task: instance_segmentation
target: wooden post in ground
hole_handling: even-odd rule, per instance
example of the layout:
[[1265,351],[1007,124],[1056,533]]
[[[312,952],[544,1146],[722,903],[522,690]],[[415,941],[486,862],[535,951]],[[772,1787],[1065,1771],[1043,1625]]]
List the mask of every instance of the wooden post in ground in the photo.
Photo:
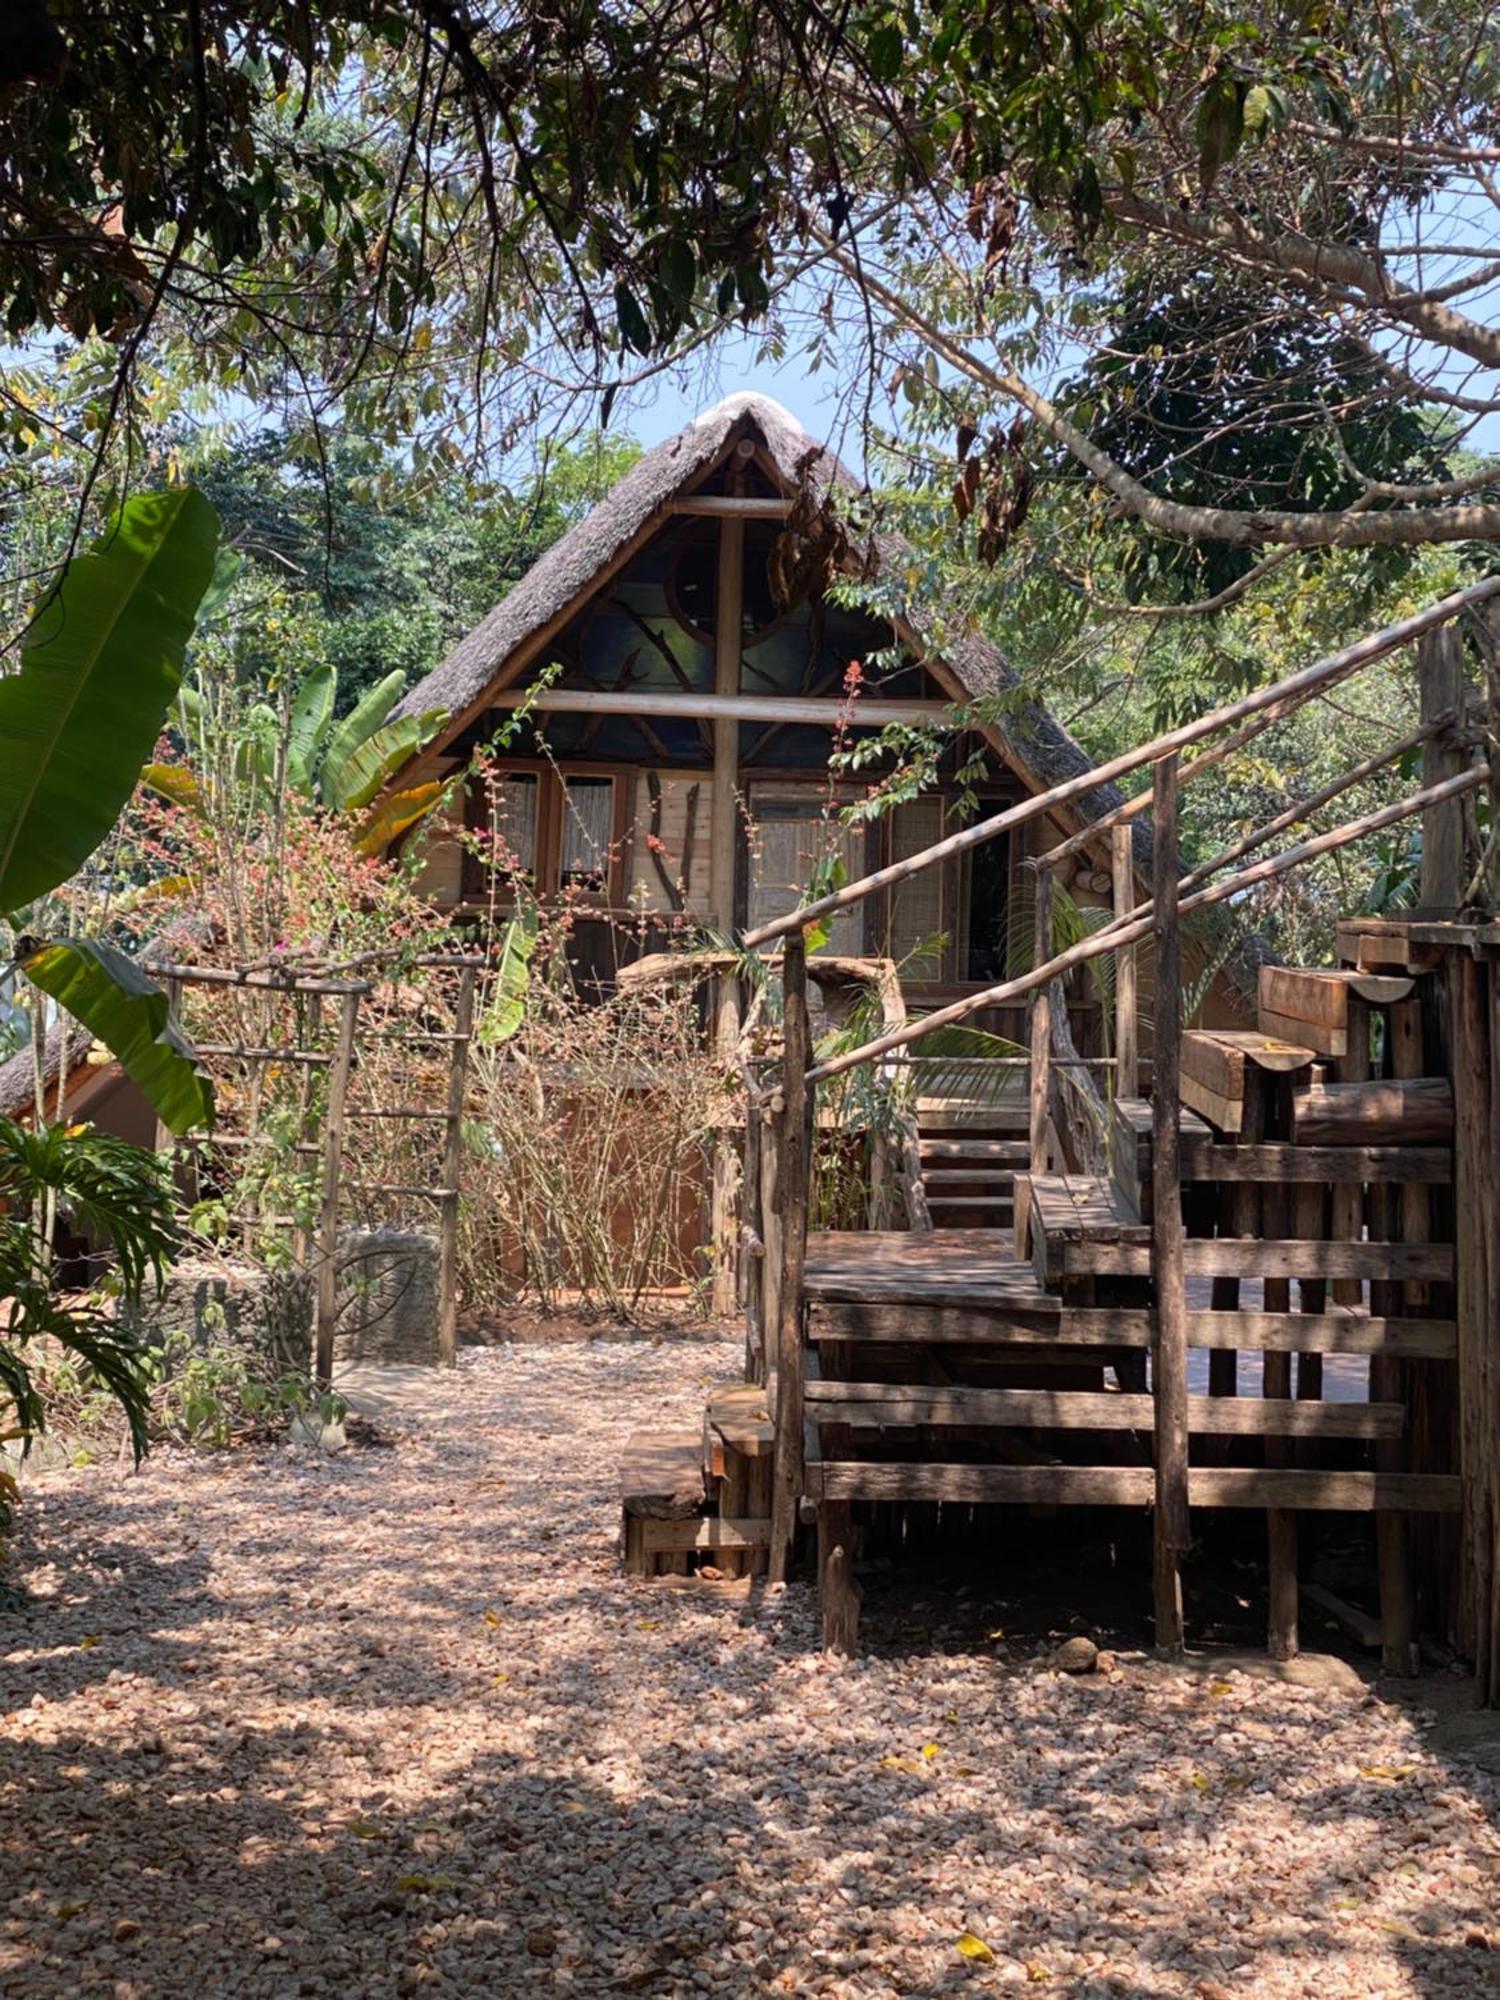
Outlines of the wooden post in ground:
[[[1268,1654],[1275,1660],[1295,1658],[1299,1648],[1298,1526],[1295,1510],[1267,1509],[1268,1600]],[[1265,1098],[1264,1127],[1266,1137],[1284,1141],[1291,1134],[1288,1079],[1267,1074],[1260,1079]],[[1290,1229],[1290,1202],[1285,1184],[1267,1184],[1262,1190],[1262,1227],[1267,1241],[1286,1238]],[[1288,1400],[1292,1393],[1292,1362],[1290,1353],[1267,1350],[1263,1357],[1263,1397]],[[1284,1315],[1290,1310],[1290,1280],[1266,1277],[1263,1281],[1263,1308]],[[1268,1437],[1265,1444],[1266,1466],[1286,1466],[1290,1460],[1289,1446],[1285,1438]]]
[[777,1346],[776,1440],[770,1561],[772,1581],[787,1580],[802,1493],[804,1468],[803,1427],[804,1414],[803,1287],[811,1176],[812,1090],[807,1074],[812,1054],[807,999],[805,937],[799,929],[786,937],[783,959],[784,1024],[783,1109],[780,1117],[778,1195],[781,1219],[781,1273]]
[[[1239,1181],[1220,1191],[1220,1234],[1254,1240],[1260,1233],[1261,1203],[1260,1189],[1255,1182]],[[1209,1357],[1209,1391],[1214,1396],[1233,1396],[1238,1394],[1239,1357],[1237,1349],[1211,1350]],[[1262,1136],[1263,1102],[1261,1090],[1252,1086],[1245,1093],[1238,1144],[1255,1144]],[[1237,1311],[1241,1301],[1241,1280],[1232,1276],[1218,1276],[1211,1280],[1210,1309],[1217,1311]]]
[[445,1108],[442,1192],[439,1199],[438,1344],[440,1366],[456,1367],[456,1338],[460,1201],[463,1154],[463,1120],[469,1048],[473,1030],[476,967],[464,965],[458,973]]
[[1184,1642],[1180,1560],[1189,1543],[1187,1389],[1187,1326],[1180,1168],[1181,951],[1178,906],[1177,758],[1174,753],[1156,766],[1153,799],[1155,980],[1153,1070],[1153,1185],[1152,1258],[1156,1305],[1153,1362],[1156,1486],[1154,1524],[1155,1637],[1158,1650],[1180,1655]]
[[[1422,815],[1421,865],[1418,903],[1423,912],[1451,915],[1457,908],[1465,883],[1464,804],[1458,797],[1426,809]],[[1467,689],[1460,632],[1453,621],[1426,632],[1417,643],[1417,663],[1421,722],[1429,724],[1449,716],[1457,726],[1466,711]],[[1427,739],[1422,750],[1422,788],[1462,773],[1469,761],[1467,751],[1451,737],[1441,734]]]
[[1500,975],[1493,957],[1483,965],[1481,977],[1488,1017],[1488,1155],[1485,1188],[1486,1253],[1488,1301],[1484,1324],[1483,1378],[1489,1417],[1482,1425],[1484,1450],[1483,1477],[1474,1504],[1483,1511],[1489,1583],[1487,1601],[1475,1607],[1482,1635],[1476,1654],[1485,1664],[1479,1679],[1480,1700],[1490,1707],[1500,1707],[1500,1216],[1496,1209],[1500,1199]]
[[767,1381],[766,1259],[767,1249],[763,1212],[762,1150],[764,1135],[763,1115],[753,1073],[747,1066],[744,1073],[744,1130],[740,1280],[739,1289],[745,1327],[745,1382],[763,1384]]
[[342,994],[338,1033],[329,1078],[328,1100],[325,1111],[323,1169],[317,1249],[315,1344],[315,1378],[318,1389],[325,1393],[332,1385],[334,1339],[337,1319],[337,1257],[340,1186],[347,1092],[356,1035],[360,995],[355,991]]
[[[737,838],[739,720],[720,715],[713,720],[713,783],[710,826],[710,907],[714,923],[727,935],[734,930]],[[742,602],[744,547],[744,517],[730,515],[718,522],[718,543],[714,691],[721,695],[739,695],[743,638]],[[721,1126],[716,1132],[713,1146],[710,1230],[713,1311],[720,1316],[734,1311],[738,1164],[731,1133]],[[729,977],[715,981],[713,1034],[716,1060],[728,1074],[737,1064],[740,1012],[740,982]]]
[[[1420,1665],[1415,1640],[1407,1518],[1399,1511],[1381,1510],[1375,1516],[1383,1669],[1390,1674],[1409,1677]],[[1426,1242],[1431,1237],[1427,1188],[1418,1183],[1380,1190],[1379,1210],[1385,1212],[1379,1233],[1390,1241]],[[1424,1070],[1421,1001],[1412,998],[1393,1007],[1388,1015],[1387,1072],[1396,1078],[1419,1076]],[[1371,1285],[1371,1312],[1382,1317],[1420,1316],[1428,1302],[1426,1285],[1377,1282]],[[1370,1401],[1408,1403],[1406,1372],[1399,1358],[1374,1354],[1369,1364]],[[1377,1442],[1375,1450],[1376,1471],[1400,1472],[1406,1468],[1408,1450],[1406,1439]]]
[[[1115,953],[1115,1096],[1133,1098],[1139,1094],[1138,986],[1136,948],[1128,944]],[[1113,914],[1117,920],[1127,918],[1135,906],[1134,855],[1133,832],[1128,822],[1111,829],[1112,890]]]
[[1500,1685],[1500,1659],[1496,1659],[1496,1527],[1491,1504],[1497,1488],[1497,1452],[1495,1333],[1489,1317],[1500,1279],[1490,1266],[1495,1251],[1490,1027],[1492,1007],[1486,984],[1494,976],[1483,962],[1460,950],[1450,954],[1450,974],[1454,982],[1453,1066],[1455,1109],[1456,1252],[1460,1471],[1464,1482],[1459,1609],[1459,1648],[1473,1659],[1482,1699],[1492,1699]]
[[[1038,1175],[1048,1173],[1050,1160],[1048,1134],[1050,1119],[1052,1030],[1050,982],[1037,986],[1030,995],[1029,1018],[1029,1118],[1030,1172]],[[1034,965],[1040,966],[1052,957],[1052,922],[1054,883],[1051,870],[1043,865],[1035,870],[1034,927]]]

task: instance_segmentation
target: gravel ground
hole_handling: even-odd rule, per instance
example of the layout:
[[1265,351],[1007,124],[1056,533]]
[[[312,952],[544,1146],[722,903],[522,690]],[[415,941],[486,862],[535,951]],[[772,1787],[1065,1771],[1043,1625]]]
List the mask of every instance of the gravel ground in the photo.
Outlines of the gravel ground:
[[1500,1995],[1497,1779],[1429,1754],[1413,1716],[1364,1694],[1155,1670],[1127,1659],[1116,1678],[1073,1679],[968,1653],[827,1663],[813,1650],[811,1595],[802,1585],[749,1602],[712,1601],[622,1579],[615,1559],[614,1461],[625,1429],[697,1416],[703,1383],[734,1370],[734,1349],[669,1345],[488,1349],[410,1417],[390,1448],[158,1457],[136,1478],[101,1468],[36,1481],[12,1577],[30,1597],[0,1623],[0,1988],[7,1995],[571,1994],[921,1996],[1010,1987],[1130,1999]]

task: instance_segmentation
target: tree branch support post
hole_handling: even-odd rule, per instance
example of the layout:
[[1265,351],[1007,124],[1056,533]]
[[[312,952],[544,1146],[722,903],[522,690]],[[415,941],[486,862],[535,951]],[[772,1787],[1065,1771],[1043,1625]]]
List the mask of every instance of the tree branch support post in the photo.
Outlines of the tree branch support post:
[[325,1393],[332,1387],[334,1341],[337,1317],[337,1265],[340,1185],[345,1131],[347,1094],[356,1036],[360,997],[359,991],[346,991],[342,996],[337,1040],[329,1077],[329,1087],[325,1118],[321,1205],[317,1239],[318,1261],[316,1289],[315,1379],[318,1390]]
[[[1048,1131],[1050,1120],[1052,1032],[1052,990],[1049,982],[1035,986],[1030,996],[1029,1021],[1030,1070],[1029,1075],[1029,1162],[1032,1175],[1048,1173],[1050,1155]],[[1035,869],[1033,966],[1043,966],[1052,956],[1054,884],[1052,871],[1043,864]]]
[[458,1242],[463,1145],[463,1118],[469,1049],[473,1028],[476,970],[472,965],[459,970],[445,1109],[444,1158],[440,1218],[438,1291],[438,1340],[440,1365],[456,1367]]
[[1190,1540],[1188,1493],[1187,1324],[1180,1169],[1181,948],[1178,905],[1177,757],[1173,753],[1155,766],[1153,809],[1153,881],[1155,933],[1155,1036],[1153,1054],[1153,1197],[1152,1256],[1155,1297],[1153,1372],[1156,1489],[1154,1519],[1155,1636],[1158,1650],[1179,1657],[1185,1644],[1180,1562]]
[[[1426,738],[1422,754],[1422,783],[1424,788],[1462,772],[1470,762],[1468,750],[1456,738],[1466,713],[1467,689],[1461,639],[1457,623],[1450,621],[1423,634],[1416,647],[1421,722],[1431,726],[1446,720],[1451,726]],[[1429,808],[1422,816],[1421,863],[1418,902],[1422,911],[1442,917],[1455,914],[1464,890],[1465,873],[1464,805],[1456,797]]]
[[[1137,963],[1135,946],[1126,945],[1115,954],[1115,1095],[1120,1098],[1136,1098],[1139,1094],[1139,1052]],[[1115,920],[1127,919],[1135,906],[1133,830],[1127,821],[1111,828],[1112,897]]]
[[803,1288],[810,1193],[813,1090],[809,1078],[811,1042],[808,1012],[805,936],[799,929],[786,938],[783,956],[784,1027],[783,1102],[780,1120],[777,1196],[781,1220],[781,1267],[778,1305],[775,1482],[773,1493],[770,1563],[771,1581],[787,1580],[804,1482],[804,1413]]

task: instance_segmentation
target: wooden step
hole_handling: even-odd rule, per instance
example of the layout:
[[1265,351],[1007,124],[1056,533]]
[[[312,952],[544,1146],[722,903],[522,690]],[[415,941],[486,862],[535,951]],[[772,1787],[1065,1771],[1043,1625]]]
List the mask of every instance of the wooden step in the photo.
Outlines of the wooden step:
[[[959,1504],[1024,1504],[1147,1507],[1154,1501],[1155,1475],[1150,1467],[1106,1467],[826,1460],[807,1466],[808,1491],[813,1497],[834,1500],[932,1501]],[[1187,1475],[1191,1507],[1364,1512],[1375,1511],[1458,1512],[1461,1506],[1461,1482],[1458,1476],[1291,1468],[1240,1468],[1192,1467]]]
[[925,1166],[923,1172],[923,1184],[929,1189],[960,1185],[988,1185],[997,1187],[1007,1194],[1012,1190],[1017,1169],[1011,1166],[976,1165]]
[[1341,1058],[1349,1053],[1349,1003],[1352,996],[1369,1006],[1388,1007],[1409,998],[1416,982],[1409,976],[1383,976],[1351,970],[1262,966],[1259,973],[1258,1020],[1262,1033],[1303,1044],[1328,1057]]
[[[1151,1102],[1143,1097],[1115,1099],[1112,1105],[1108,1138],[1110,1171],[1118,1199],[1126,1213],[1149,1223],[1153,1212],[1152,1191],[1154,1112]],[[1179,1140],[1185,1147],[1189,1140],[1210,1145],[1216,1136],[1212,1128],[1192,1110],[1182,1108],[1179,1113]]]
[[[1154,1398],[1148,1394],[1026,1388],[809,1381],[805,1397],[814,1420],[865,1431],[934,1426],[980,1427],[993,1426],[1070,1430],[1151,1431],[1155,1420]],[[1402,1404],[1191,1395],[1187,1399],[1189,1432],[1201,1435],[1260,1435],[1315,1438],[1398,1439],[1403,1433],[1405,1413]]]
[[919,1156],[923,1162],[945,1163],[955,1161],[973,1161],[999,1166],[1027,1168],[1030,1158],[1029,1143],[1024,1140],[993,1140],[968,1138],[946,1139],[922,1136],[918,1143]]
[[620,1491],[625,1512],[644,1518],[680,1519],[697,1513],[704,1503],[705,1489],[701,1432],[692,1430],[632,1434],[627,1440],[621,1458]]
[[[1151,1232],[1117,1195],[1111,1181],[1096,1175],[1018,1175],[1016,1181],[1016,1232],[1018,1249],[1027,1249],[1040,1282],[1051,1287],[1074,1269],[1077,1255],[1086,1248],[1098,1254],[1089,1271],[1134,1271],[1143,1257],[1150,1272]],[[1134,1263],[1127,1260],[1126,1253],[1139,1253]]]
[[1293,1074],[1308,1067],[1316,1058],[1316,1051],[1304,1044],[1291,1042],[1256,1031],[1188,1030],[1182,1036],[1179,1080],[1182,1103],[1222,1131],[1236,1134],[1242,1129],[1247,1068],[1277,1074]]

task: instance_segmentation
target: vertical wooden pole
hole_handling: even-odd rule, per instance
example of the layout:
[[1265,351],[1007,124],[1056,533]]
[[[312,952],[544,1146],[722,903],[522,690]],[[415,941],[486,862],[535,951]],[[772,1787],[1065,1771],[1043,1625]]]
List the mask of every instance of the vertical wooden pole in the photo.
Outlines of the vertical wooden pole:
[[745,1327],[744,1377],[747,1383],[765,1384],[767,1374],[765,1296],[767,1248],[763,1214],[762,1147],[764,1130],[762,1108],[750,1068],[744,1070],[744,1140],[742,1174],[742,1235],[739,1292]]
[[[1260,1188],[1254,1182],[1236,1182],[1220,1192],[1220,1233],[1253,1240],[1260,1233],[1261,1201]],[[1209,1388],[1212,1395],[1232,1396],[1238,1394],[1239,1356],[1235,1349],[1214,1349],[1209,1356]],[[1260,1091],[1252,1087],[1245,1091],[1239,1144],[1252,1145],[1260,1140],[1264,1105]],[[1241,1302],[1241,1282],[1238,1278],[1219,1276],[1211,1280],[1210,1306],[1214,1311],[1237,1311]]]
[[[1274,1659],[1289,1660],[1299,1651],[1298,1525],[1295,1510],[1267,1509],[1268,1594],[1268,1654]],[[1289,1086],[1284,1078],[1261,1075],[1260,1084],[1265,1096],[1264,1129],[1268,1138],[1287,1140],[1290,1127]],[[1286,1238],[1290,1232],[1290,1192],[1284,1184],[1267,1184],[1262,1190],[1262,1226],[1267,1240]],[[1292,1362],[1290,1352],[1266,1350],[1263,1358],[1262,1393],[1266,1398],[1285,1399],[1292,1395]],[[1266,1311],[1284,1314],[1290,1310],[1290,1280],[1263,1279],[1263,1304]],[[1267,1437],[1264,1458],[1268,1467],[1287,1466],[1291,1454],[1285,1438]]]
[[1155,952],[1155,1035],[1153,1053],[1153,1184],[1152,1259],[1156,1301],[1153,1358],[1156,1483],[1154,1526],[1155,1637],[1158,1649],[1176,1655],[1184,1648],[1180,1559],[1189,1542],[1187,1398],[1187,1325],[1180,1167],[1181,946],[1178,913],[1178,768],[1175,753],[1155,766],[1153,806],[1153,905]]
[[1491,1603],[1495,1587],[1496,1550],[1490,1506],[1497,1446],[1491,1399],[1493,1331],[1488,1322],[1495,1277],[1490,1268],[1492,1247],[1490,1018],[1485,970],[1477,959],[1457,950],[1449,956],[1455,988],[1453,1051],[1455,1134],[1456,1253],[1460,1472],[1463,1480],[1462,1552],[1458,1625],[1460,1648],[1473,1659],[1482,1691],[1500,1678],[1500,1663],[1492,1661]]
[[803,1289],[811,1170],[812,1090],[807,1077],[811,1051],[807,996],[805,937],[796,929],[785,940],[783,959],[784,1023],[784,1107],[781,1117],[778,1192],[781,1214],[781,1278],[777,1350],[776,1453],[769,1574],[774,1582],[787,1580],[804,1479],[803,1421],[804,1415]]
[[[725,935],[733,932],[735,920],[739,722],[721,716],[713,721],[713,783],[710,826],[710,904],[713,924]],[[723,518],[718,523],[714,688],[716,695],[738,695],[741,685],[744,523],[738,518]],[[733,1311],[735,1294],[736,1208],[737,1162],[730,1132],[720,1127],[713,1148],[711,1206],[712,1303],[716,1315]],[[721,977],[714,986],[714,1047],[717,1060],[729,1072],[737,1066],[740,1010],[739,981]]]
[[[1115,953],[1115,1096],[1133,1098],[1139,1094],[1138,991],[1136,947],[1130,945]],[[1115,918],[1127,917],[1135,906],[1133,829],[1128,822],[1111,828],[1113,904]]]
[[[1347,1053],[1338,1061],[1337,1076],[1340,1082],[1360,1083],[1370,1079],[1370,1018],[1368,1005],[1351,992],[1348,997],[1348,1028]],[[1335,1240],[1359,1240],[1364,1224],[1364,1191],[1361,1183],[1335,1185],[1331,1202],[1331,1233]],[[1336,1279],[1331,1283],[1334,1304],[1358,1306],[1363,1300],[1363,1285],[1358,1279]]]
[[[1464,800],[1455,797],[1423,812],[1419,905],[1424,912],[1450,915],[1457,909],[1465,884]],[[1449,716],[1456,723],[1465,716],[1466,684],[1460,633],[1452,622],[1423,634],[1417,645],[1420,718],[1425,724]],[[1460,773],[1468,764],[1468,754],[1458,742],[1440,736],[1427,738],[1422,751],[1422,783],[1423,789]]]
[[[315,1068],[312,1063],[304,1063],[298,1085],[296,1135],[299,1143],[311,1144],[309,1116],[314,1099]],[[303,995],[304,1005],[297,1041],[299,1048],[308,1053],[314,1053],[321,1024],[322,996],[319,992]],[[306,1222],[298,1221],[293,1228],[293,1256],[297,1265],[304,1269],[308,1266],[312,1249],[312,1234]]]
[[326,1108],[321,1207],[317,1242],[315,1378],[319,1391],[328,1391],[332,1382],[334,1340],[337,1315],[337,1252],[339,1217],[339,1195],[347,1093],[356,1035],[360,995],[356,990],[342,995],[339,1029],[333,1062],[330,1068],[328,1100]]
[[[1050,1120],[1052,1027],[1051,1016],[1051,982],[1034,987],[1029,999],[1029,1041],[1030,1047],[1029,1108],[1030,1172],[1040,1175],[1049,1172],[1048,1128]],[[1040,865],[1035,872],[1034,931],[1034,965],[1041,965],[1052,956],[1054,882],[1051,869]]]
[[[1383,1669],[1388,1673],[1408,1677],[1420,1668],[1415,1642],[1408,1524],[1400,1511],[1381,1510],[1375,1516]],[[1372,1192],[1377,1214],[1384,1216],[1380,1233],[1390,1240],[1426,1242],[1430,1234],[1427,1188],[1414,1183]],[[1421,1004],[1413,998],[1392,1008],[1388,1017],[1387,1072],[1396,1078],[1415,1077],[1424,1073]],[[1376,1282],[1371,1285],[1371,1311],[1381,1317],[1420,1316],[1427,1304],[1426,1286]],[[1400,1359],[1378,1354],[1370,1357],[1369,1386],[1371,1401],[1406,1403],[1407,1375]],[[1405,1439],[1380,1441],[1375,1447],[1376,1470],[1396,1472],[1405,1470],[1409,1447]]]
[[1476,1651],[1480,1700],[1489,1707],[1500,1707],[1500,1211],[1500,1065],[1500,971],[1491,957],[1483,965],[1481,984],[1487,1015],[1488,1109],[1488,1161],[1483,1193],[1488,1300],[1484,1326],[1483,1383],[1486,1411],[1480,1426],[1484,1451],[1483,1474],[1474,1503],[1480,1514],[1480,1532],[1485,1542],[1488,1585],[1487,1600],[1475,1608],[1483,1636]]
[[472,965],[460,969],[455,1005],[446,1102],[442,1192],[440,1206],[438,1347],[441,1366],[456,1366],[458,1239],[463,1151],[463,1119],[469,1048],[473,1027],[476,970]]

